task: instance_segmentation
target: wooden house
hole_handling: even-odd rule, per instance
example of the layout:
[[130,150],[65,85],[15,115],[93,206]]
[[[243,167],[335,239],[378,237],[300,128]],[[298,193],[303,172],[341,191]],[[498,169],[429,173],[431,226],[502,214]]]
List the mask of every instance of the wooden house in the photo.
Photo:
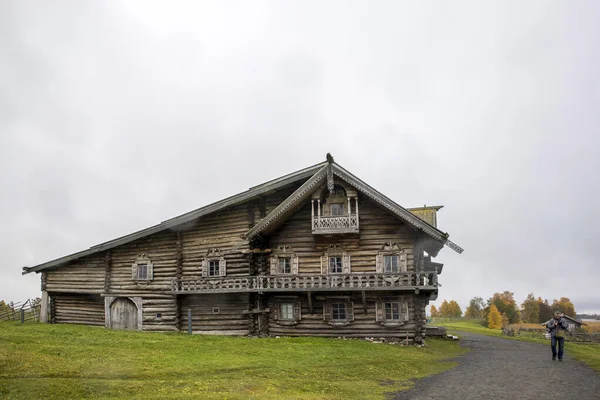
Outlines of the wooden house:
[[24,273],[41,273],[42,299],[48,322],[96,325],[117,329],[134,329],[146,331],[175,331],[187,329],[189,313],[193,333],[232,335],[282,335],[305,336],[384,337],[420,342],[425,334],[425,306],[437,296],[442,264],[431,261],[445,245],[460,253],[462,249],[448,240],[448,235],[437,228],[436,213],[440,207],[403,208],[343,168],[329,154],[326,161],[254,187],[244,192],[145,229],[52,261],[24,269]]

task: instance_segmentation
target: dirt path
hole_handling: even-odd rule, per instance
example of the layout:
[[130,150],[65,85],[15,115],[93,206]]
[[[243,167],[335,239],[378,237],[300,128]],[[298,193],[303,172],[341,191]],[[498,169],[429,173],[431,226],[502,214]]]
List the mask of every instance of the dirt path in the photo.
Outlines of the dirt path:
[[600,399],[600,375],[584,364],[569,357],[569,345],[565,344],[565,359],[561,362],[551,360],[551,346],[505,339],[464,332],[459,334],[462,338],[461,345],[470,348],[470,352],[458,358],[459,366],[449,371],[417,381],[413,389],[392,395],[390,399],[400,400],[437,399],[463,400],[478,399],[559,399],[596,400]]

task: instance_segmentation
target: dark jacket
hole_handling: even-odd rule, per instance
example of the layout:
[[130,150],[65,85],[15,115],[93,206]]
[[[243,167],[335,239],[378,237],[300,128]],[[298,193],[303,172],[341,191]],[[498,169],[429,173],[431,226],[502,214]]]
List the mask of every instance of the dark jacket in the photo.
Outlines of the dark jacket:
[[[554,318],[548,322],[546,326],[548,330],[551,334],[551,336],[555,336],[564,337],[565,335],[565,331],[567,330],[568,326],[567,322],[566,322],[565,318],[562,317],[558,319]],[[555,322],[559,322],[558,323],[555,327]]]

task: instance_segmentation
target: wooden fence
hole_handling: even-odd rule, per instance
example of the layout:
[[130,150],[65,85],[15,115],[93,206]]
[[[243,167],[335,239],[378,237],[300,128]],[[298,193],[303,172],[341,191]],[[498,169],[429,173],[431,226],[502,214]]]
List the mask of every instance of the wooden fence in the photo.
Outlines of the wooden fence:
[[40,299],[28,299],[24,301],[18,302],[0,303],[0,321],[19,321],[23,322],[30,321],[38,322],[40,318],[40,313],[41,303]]
[[[536,338],[541,339],[545,339],[546,328],[512,328],[509,326],[503,329],[502,334],[508,336],[514,336]],[[566,332],[565,340],[572,342],[583,343],[600,343],[600,333],[588,333],[581,331],[572,332]]]

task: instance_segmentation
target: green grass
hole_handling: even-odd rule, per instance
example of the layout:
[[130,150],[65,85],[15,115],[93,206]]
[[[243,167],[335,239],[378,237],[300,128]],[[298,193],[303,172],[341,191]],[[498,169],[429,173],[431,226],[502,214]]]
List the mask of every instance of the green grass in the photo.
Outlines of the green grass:
[[383,399],[386,393],[402,390],[412,386],[411,379],[423,377],[452,368],[456,363],[448,360],[464,352],[454,341],[428,340],[425,348],[371,343],[363,341],[314,338],[255,339],[251,338],[117,331],[70,325],[21,324],[0,322],[0,399],[67,399],[71,398],[136,399]]
[[[434,325],[447,327],[449,333],[455,334],[459,331],[463,331],[484,334],[484,335],[502,337],[508,339],[517,340],[549,345],[549,340],[545,339],[541,339],[524,336],[520,336],[510,337],[502,335],[501,330],[497,330],[489,329],[483,326],[477,320],[453,320],[445,321],[436,321]],[[568,337],[565,346],[565,352],[574,358],[585,363],[598,372],[600,372],[600,344],[585,344],[568,342]]]

